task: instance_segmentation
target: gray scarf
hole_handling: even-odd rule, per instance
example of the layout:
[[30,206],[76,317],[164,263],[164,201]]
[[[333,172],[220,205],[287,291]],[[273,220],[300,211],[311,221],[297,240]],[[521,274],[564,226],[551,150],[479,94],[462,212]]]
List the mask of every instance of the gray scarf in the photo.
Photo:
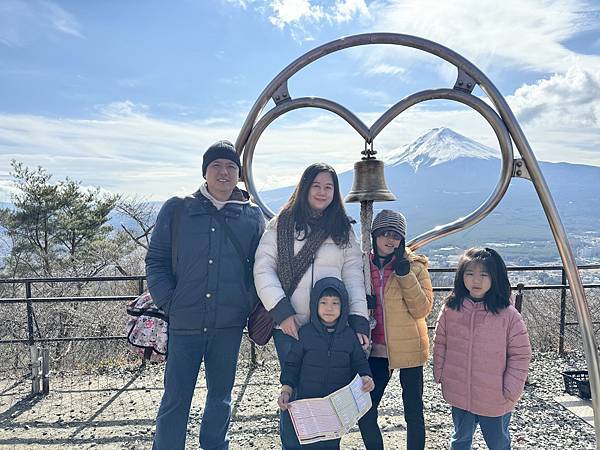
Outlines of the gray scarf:
[[301,279],[313,262],[317,251],[327,237],[326,232],[322,227],[314,226],[311,230],[306,238],[303,246],[300,250],[297,255],[294,255],[294,247],[296,230],[292,212],[290,210],[281,212],[277,221],[277,258],[278,276],[287,297],[291,297]]

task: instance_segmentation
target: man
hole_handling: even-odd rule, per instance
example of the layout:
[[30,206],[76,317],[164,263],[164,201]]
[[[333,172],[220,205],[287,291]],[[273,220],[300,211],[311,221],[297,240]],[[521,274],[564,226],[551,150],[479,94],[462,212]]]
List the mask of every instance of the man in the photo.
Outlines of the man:
[[[159,213],[146,259],[146,270],[149,290],[156,304],[167,313],[169,320],[168,356],[165,371],[165,390],[158,413],[154,449],[184,449],[189,411],[200,366],[204,362],[208,390],[200,430],[200,446],[205,449],[227,449],[229,443],[227,434],[230,418],[230,403],[242,333],[256,298],[251,277],[251,262],[264,228],[264,219],[259,208],[250,202],[248,194],[236,187],[241,169],[240,159],[232,144],[227,141],[219,141],[208,148],[203,157],[202,173],[206,181],[196,193],[183,199],[175,197],[166,202]],[[225,228],[229,226],[241,249],[236,248]],[[177,251],[172,252],[172,235]],[[176,263],[172,264],[172,254],[176,254]],[[175,227],[175,233],[171,234],[171,226]]]

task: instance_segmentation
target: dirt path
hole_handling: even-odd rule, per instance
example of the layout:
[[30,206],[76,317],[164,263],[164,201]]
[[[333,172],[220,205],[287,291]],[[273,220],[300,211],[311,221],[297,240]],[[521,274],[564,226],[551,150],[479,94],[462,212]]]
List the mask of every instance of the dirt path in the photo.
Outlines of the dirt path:
[[[0,449],[145,449],[150,448],[154,429],[154,419],[162,393],[162,366],[153,365],[143,370],[115,370],[103,375],[78,374],[66,377],[53,377],[49,396],[32,398],[27,396],[30,387],[27,379],[16,383],[14,379],[0,380]],[[530,383],[510,423],[514,449],[547,449],[554,448],[587,449],[595,448],[594,429],[555,404],[551,399],[562,392],[560,372],[566,363],[551,355],[538,355],[532,365]],[[232,397],[233,417],[230,433],[232,449],[265,449],[278,448],[276,407],[278,367],[274,357],[267,354],[265,362],[254,369],[247,363],[240,365]],[[451,419],[448,407],[431,378],[431,371],[428,365],[425,370],[425,402],[428,449],[446,449],[451,431]],[[380,408],[380,420],[387,449],[404,449],[405,427],[402,412],[401,394],[397,377],[393,377]],[[188,426],[188,448],[197,448],[198,432],[205,396],[204,376],[200,375]],[[342,449],[361,449],[363,444],[356,429],[342,439]],[[486,448],[478,432],[473,448]]]

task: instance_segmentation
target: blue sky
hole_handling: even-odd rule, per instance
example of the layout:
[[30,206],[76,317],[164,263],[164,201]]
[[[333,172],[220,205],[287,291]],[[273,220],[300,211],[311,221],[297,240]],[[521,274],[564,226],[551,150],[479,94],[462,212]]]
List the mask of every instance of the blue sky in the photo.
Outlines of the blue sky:
[[[10,159],[44,167],[60,179],[67,176],[107,190],[158,199],[193,191],[200,184],[202,150],[219,138],[235,140],[245,118],[263,88],[291,61],[318,45],[348,35],[381,31],[411,34],[436,41],[462,54],[486,73],[504,95],[517,116],[538,159],[600,165],[600,2],[563,0],[450,1],[420,0],[289,0],[75,1],[1,0],[0,15],[0,200],[8,200]],[[341,103],[369,124],[400,98],[423,89],[453,86],[456,68],[427,54],[394,46],[365,46],[331,54],[297,73],[288,83],[292,97],[321,96]],[[259,189],[293,184],[306,164],[323,159],[342,171],[352,166],[364,145],[360,137],[339,118],[321,110],[301,110],[282,117],[267,129],[257,146],[253,168]],[[383,156],[436,126],[446,126],[497,149],[492,129],[475,112],[448,102],[433,101],[408,110],[387,127],[374,144]]]

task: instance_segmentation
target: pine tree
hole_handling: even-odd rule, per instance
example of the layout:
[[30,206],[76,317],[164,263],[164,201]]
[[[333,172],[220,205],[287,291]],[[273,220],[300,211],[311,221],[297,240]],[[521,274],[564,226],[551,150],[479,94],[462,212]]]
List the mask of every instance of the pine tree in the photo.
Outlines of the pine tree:
[[12,161],[12,175],[16,191],[12,196],[14,207],[0,210],[0,224],[12,241],[12,247],[4,269],[13,275],[26,276],[85,275],[95,275],[110,262],[106,252],[107,247],[111,247],[111,234],[113,230],[109,223],[110,215],[118,200],[118,196],[101,192],[99,188],[92,189],[84,188],[81,183],[68,179],[52,183],[52,175],[41,167],[30,169],[19,162]]

